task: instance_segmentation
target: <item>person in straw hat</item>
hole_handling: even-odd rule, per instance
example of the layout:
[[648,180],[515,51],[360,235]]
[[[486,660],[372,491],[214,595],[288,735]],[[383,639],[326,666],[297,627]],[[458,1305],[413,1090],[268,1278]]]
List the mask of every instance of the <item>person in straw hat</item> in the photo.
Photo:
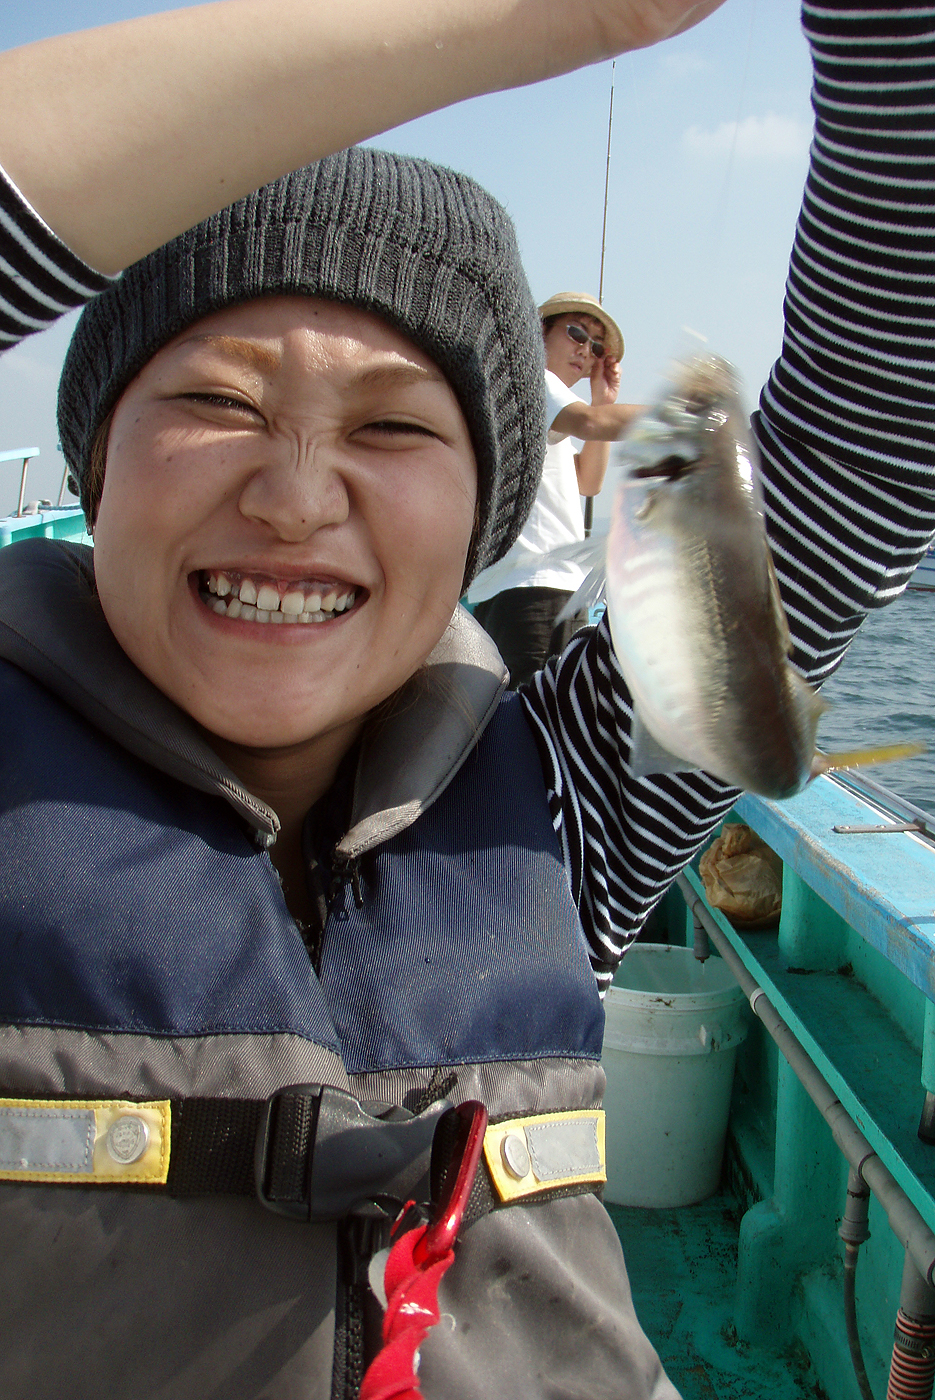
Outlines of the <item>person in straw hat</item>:
[[[512,689],[532,677],[550,655],[560,652],[583,619],[573,618],[557,624],[558,615],[583,581],[586,569],[575,560],[548,558],[555,549],[585,539],[580,497],[599,493],[607,468],[610,442],[622,433],[638,410],[630,404],[617,404],[624,340],[618,325],[595,298],[588,293],[560,292],[539,307],[545,345],[548,440],[541,482],[533,508],[519,539],[503,559],[481,573],[468,594],[476,616],[495,641],[510,672]],[[572,389],[585,377],[590,381],[591,404],[584,403]],[[576,452],[572,438],[583,440]]]

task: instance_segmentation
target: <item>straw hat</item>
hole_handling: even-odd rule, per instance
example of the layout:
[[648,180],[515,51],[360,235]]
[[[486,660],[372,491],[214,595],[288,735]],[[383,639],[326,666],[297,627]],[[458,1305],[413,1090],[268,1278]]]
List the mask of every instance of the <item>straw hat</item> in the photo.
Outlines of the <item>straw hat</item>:
[[606,310],[596,298],[586,293],[570,292],[562,292],[554,295],[539,307],[539,314],[542,319],[553,316],[568,314],[584,314],[598,319],[604,324],[606,333],[605,338],[608,352],[617,359],[622,359],[625,351],[624,339],[619,327]]

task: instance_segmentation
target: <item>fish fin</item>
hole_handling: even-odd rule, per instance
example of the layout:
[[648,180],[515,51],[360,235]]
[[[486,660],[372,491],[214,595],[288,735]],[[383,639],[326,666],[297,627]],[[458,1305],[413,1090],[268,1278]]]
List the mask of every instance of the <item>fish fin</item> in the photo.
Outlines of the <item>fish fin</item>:
[[925,752],[927,746],[921,742],[907,742],[885,746],[826,754],[817,752],[813,758],[811,776],[813,778],[830,770],[865,766],[913,757]]
[[603,561],[591,569],[581,585],[564,606],[556,619],[556,625],[596,606],[603,597],[606,573]]
[[793,686],[800,703],[804,708],[804,712],[812,726],[811,737],[813,745],[815,738],[815,732],[821,716],[833,707],[794,667],[790,665]]
[[567,542],[539,555],[540,563],[546,564],[564,562],[573,562],[589,569],[602,564],[605,556],[608,531],[607,525],[597,529],[586,539]]
[[629,759],[629,768],[634,777],[643,777],[653,774],[669,773],[683,771],[692,771],[698,766],[668,751],[652,734],[646,726],[638,709],[634,705],[631,732],[631,747]]
[[771,605],[781,641],[786,655],[791,655],[793,644],[787,617],[782,603],[779,585],[771,552],[767,542],[767,565]]

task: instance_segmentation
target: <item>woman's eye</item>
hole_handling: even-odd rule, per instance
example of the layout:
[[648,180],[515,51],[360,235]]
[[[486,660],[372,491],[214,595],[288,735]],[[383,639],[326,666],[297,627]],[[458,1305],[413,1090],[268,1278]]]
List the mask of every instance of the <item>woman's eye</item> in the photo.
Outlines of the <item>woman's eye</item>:
[[424,425],[398,420],[376,420],[366,424],[358,431],[364,434],[368,434],[390,438],[408,436],[416,436],[428,438],[433,438],[437,436],[433,431]]
[[224,409],[232,409],[244,414],[257,415],[257,410],[251,405],[233,397],[215,393],[205,392],[190,392],[179,396],[188,401]]

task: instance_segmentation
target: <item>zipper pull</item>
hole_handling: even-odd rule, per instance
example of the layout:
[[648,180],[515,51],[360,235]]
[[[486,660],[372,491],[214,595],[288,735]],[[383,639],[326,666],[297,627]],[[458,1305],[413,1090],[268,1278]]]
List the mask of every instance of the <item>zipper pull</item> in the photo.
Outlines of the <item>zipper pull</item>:
[[328,896],[329,912],[333,907],[346,884],[350,883],[354,899],[355,906],[358,910],[364,906],[359,873],[359,857],[341,857],[333,856],[332,875]]

